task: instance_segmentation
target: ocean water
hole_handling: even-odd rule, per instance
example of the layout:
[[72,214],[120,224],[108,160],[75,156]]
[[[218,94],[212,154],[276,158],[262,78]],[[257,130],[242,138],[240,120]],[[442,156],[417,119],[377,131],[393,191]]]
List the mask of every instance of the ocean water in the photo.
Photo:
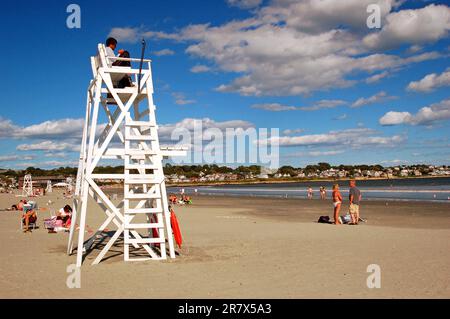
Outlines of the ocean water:
[[[450,178],[443,178],[394,179],[390,180],[369,180],[357,181],[357,186],[361,191],[363,199],[380,200],[400,200],[410,201],[414,200],[444,202],[450,202]],[[331,198],[332,185],[337,182],[315,181],[313,182],[280,183],[278,184],[251,184],[208,186],[189,187],[169,187],[168,192],[179,193],[184,188],[185,192],[189,194],[195,193],[195,188],[199,194],[204,195],[229,196],[253,196],[295,198],[307,198],[307,189],[310,185],[314,190],[313,198],[320,199],[319,188],[323,186],[327,190],[327,198]],[[338,181],[342,195],[348,197],[348,181]]]

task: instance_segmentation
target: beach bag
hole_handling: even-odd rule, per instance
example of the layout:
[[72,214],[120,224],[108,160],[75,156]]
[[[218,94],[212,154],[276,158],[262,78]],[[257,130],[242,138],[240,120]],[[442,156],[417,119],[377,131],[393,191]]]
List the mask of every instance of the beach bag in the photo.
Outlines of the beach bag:
[[347,215],[345,215],[341,217],[343,225],[344,224],[346,224],[351,222],[351,217],[348,213]]
[[45,228],[49,229],[53,229],[57,227],[63,227],[63,223],[62,220],[56,220],[56,218],[50,218],[52,219],[48,219],[44,220],[44,224]]
[[330,217],[328,216],[320,216],[318,220],[318,223],[330,223]]

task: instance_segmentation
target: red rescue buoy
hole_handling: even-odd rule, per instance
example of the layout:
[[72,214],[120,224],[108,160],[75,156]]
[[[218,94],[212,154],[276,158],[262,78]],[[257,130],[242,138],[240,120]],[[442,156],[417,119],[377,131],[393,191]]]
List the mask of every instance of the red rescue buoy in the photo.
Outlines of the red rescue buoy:
[[182,242],[182,237],[178,222],[175,214],[172,208],[171,211],[171,224],[175,240],[179,248],[181,248]]
[[[155,238],[159,238],[159,233],[157,228],[152,228],[152,237]],[[154,215],[153,218],[154,218],[154,222],[157,223],[158,223],[158,219],[156,215]],[[160,246],[160,244],[159,243],[155,243],[154,245],[159,248]]]

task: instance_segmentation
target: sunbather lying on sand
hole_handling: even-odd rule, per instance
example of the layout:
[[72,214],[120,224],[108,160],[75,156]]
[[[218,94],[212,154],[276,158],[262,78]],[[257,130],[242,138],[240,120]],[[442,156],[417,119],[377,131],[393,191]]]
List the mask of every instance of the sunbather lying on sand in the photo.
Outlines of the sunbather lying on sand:
[[18,204],[15,204],[11,206],[12,207],[5,210],[12,211],[23,211],[23,205],[28,203],[27,202],[26,200],[20,200]]

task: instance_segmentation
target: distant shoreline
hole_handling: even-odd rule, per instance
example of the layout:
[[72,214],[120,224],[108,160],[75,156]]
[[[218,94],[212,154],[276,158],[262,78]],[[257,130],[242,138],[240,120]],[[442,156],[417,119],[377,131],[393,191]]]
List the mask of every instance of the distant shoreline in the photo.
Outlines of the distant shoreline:
[[[279,179],[259,180],[247,181],[249,180],[226,181],[197,182],[175,183],[166,182],[166,187],[190,187],[213,186],[236,185],[257,185],[293,183],[323,182],[329,183],[336,182],[343,182],[348,181],[354,179],[357,181],[387,181],[410,180],[431,179],[450,178],[450,176],[418,176],[416,177],[406,177],[384,178],[349,178],[329,179],[331,178],[323,179],[316,178],[312,179]],[[120,188],[124,187],[120,184],[109,184],[102,187],[111,188]]]
[[298,178],[294,179],[278,179],[260,180],[250,181],[246,180],[230,181],[221,181],[201,182],[197,182],[175,183],[166,182],[167,186],[172,187],[180,187],[203,186],[212,186],[235,185],[248,185],[271,184],[294,183],[321,182],[333,182],[348,181],[353,179],[357,181],[364,181],[375,180],[386,181],[393,180],[391,181],[402,180],[429,179],[450,178],[450,176],[418,176],[416,177],[404,177],[386,178],[382,177],[376,178],[339,178],[335,179],[327,178],[323,179],[319,178],[307,179],[302,179]]

